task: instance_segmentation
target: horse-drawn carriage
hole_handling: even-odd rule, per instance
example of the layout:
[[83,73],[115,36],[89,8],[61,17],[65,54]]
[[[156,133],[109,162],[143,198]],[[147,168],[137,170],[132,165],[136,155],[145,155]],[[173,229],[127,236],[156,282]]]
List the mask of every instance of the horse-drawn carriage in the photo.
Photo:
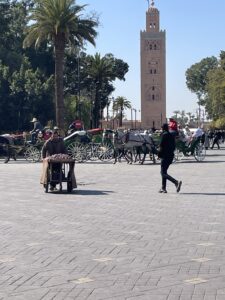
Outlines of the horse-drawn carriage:
[[103,129],[99,128],[95,128],[97,129],[92,129],[85,131],[86,130],[76,131],[64,138],[64,142],[68,150],[68,154],[78,162],[82,162],[90,160],[95,160],[99,159],[102,160],[106,160],[111,159],[113,154],[112,146],[107,143],[104,138]]
[[147,132],[125,131],[118,130],[114,132],[113,142],[114,150],[114,155],[115,159],[114,163],[116,163],[119,158],[124,157],[128,163],[138,162],[143,164],[148,153],[151,161],[156,162],[155,158],[155,154],[157,154],[157,150],[155,142],[150,134]]
[[[204,135],[197,138],[192,137],[191,141],[186,140],[182,134],[180,134],[175,138],[176,144],[176,148],[174,154],[174,162],[178,161],[186,157],[193,157],[197,160],[196,161],[200,162],[204,160],[206,155],[206,149],[204,143]],[[157,132],[152,135],[152,137],[157,148],[158,148],[160,141],[160,132]]]
[[40,161],[41,155],[41,149],[43,145],[44,141],[38,139],[35,144],[31,144],[31,143],[27,141],[26,137],[24,134],[12,135],[8,134],[5,134],[0,136],[0,157],[4,158],[4,163],[8,163],[9,160],[12,159],[16,160],[19,157],[25,158],[28,161],[32,162],[36,162]]
[[178,137],[177,139],[176,137],[176,144],[175,157],[175,161],[180,160],[185,157],[188,157],[193,156],[196,160],[196,161],[200,162],[204,160],[206,155],[206,149],[204,144],[204,140],[200,137],[194,138],[189,142],[184,141]]

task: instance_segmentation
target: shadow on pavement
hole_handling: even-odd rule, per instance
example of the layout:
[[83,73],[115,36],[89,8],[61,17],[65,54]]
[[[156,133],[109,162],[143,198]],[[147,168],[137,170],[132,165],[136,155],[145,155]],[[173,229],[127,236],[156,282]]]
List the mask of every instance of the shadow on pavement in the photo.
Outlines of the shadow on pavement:
[[207,157],[213,157],[220,156],[224,157],[225,155],[225,154],[208,154],[207,152]]
[[93,190],[82,190],[76,189],[74,190],[70,193],[69,193],[65,190],[53,192],[49,192],[50,194],[59,195],[69,195],[67,196],[73,195],[77,195],[90,196],[88,195],[93,196],[101,196],[108,195],[115,192],[111,191],[107,191]]
[[189,192],[191,193],[186,192],[182,192],[179,194],[188,195],[201,195],[216,196],[224,196],[225,194],[225,193],[211,193],[197,192]]
[[208,161],[206,160],[199,162],[195,160],[182,159],[182,160],[176,162],[176,164],[179,163],[184,164],[188,163],[188,164],[192,163],[199,164],[205,164],[220,163],[225,163],[225,160],[220,160]]
[[76,190],[75,189],[74,194],[83,195],[107,195],[111,193],[115,193],[112,191],[108,191],[92,190]]

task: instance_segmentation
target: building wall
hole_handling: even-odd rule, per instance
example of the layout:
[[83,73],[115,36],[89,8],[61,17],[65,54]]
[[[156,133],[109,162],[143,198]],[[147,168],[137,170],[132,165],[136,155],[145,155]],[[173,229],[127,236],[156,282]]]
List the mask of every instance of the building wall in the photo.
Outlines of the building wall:
[[154,127],[159,129],[166,120],[166,31],[160,31],[159,20],[159,11],[153,6],[151,6],[146,13],[146,30],[140,32],[140,40],[141,72],[141,117],[142,127],[146,129]]

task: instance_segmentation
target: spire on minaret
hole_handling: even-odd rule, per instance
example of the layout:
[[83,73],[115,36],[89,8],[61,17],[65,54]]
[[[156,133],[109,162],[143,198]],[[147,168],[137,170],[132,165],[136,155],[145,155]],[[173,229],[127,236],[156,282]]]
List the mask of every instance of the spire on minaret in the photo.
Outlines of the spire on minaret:
[[[154,3],[155,5],[154,1],[155,0],[151,0],[151,7],[154,7]],[[149,0],[147,0],[148,4],[148,8],[149,10],[150,6]]]
[[153,0],[148,0],[149,5],[150,4],[147,12],[146,13],[146,31],[151,32],[159,32],[160,29],[159,24],[159,11],[155,6],[155,1]]

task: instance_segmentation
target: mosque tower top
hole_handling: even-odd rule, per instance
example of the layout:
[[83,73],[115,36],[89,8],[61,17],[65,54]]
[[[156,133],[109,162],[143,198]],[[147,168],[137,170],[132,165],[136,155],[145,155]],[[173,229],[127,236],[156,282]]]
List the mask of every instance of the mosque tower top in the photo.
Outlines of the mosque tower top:
[[146,31],[149,32],[159,32],[160,29],[159,24],[159,10],[155,7],[155,3],[154,0],[151,0],[151,4],[148,8],[148,11],[146,13]]

